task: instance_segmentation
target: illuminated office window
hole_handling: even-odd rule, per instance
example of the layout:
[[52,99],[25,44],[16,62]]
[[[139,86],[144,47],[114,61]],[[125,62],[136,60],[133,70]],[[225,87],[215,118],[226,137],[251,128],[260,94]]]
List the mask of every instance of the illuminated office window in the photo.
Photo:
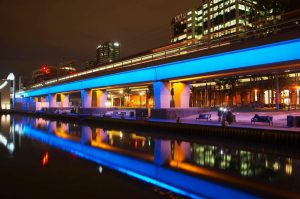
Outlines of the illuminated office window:
[[282,91],[281,92],[281,103],[288,105],[290,104],[290,91],[288,90],[284,90]]

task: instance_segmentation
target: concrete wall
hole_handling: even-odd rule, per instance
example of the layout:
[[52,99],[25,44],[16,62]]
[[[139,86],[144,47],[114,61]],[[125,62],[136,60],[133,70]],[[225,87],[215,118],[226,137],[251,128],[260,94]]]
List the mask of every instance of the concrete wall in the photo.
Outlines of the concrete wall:
[[151,109],[151,118],[164,119],[174,119],[177,117],[184,117],[193,115],[198,114],[202,112],[208,111],[206,109],[198,108],[170,108],[168,109]]

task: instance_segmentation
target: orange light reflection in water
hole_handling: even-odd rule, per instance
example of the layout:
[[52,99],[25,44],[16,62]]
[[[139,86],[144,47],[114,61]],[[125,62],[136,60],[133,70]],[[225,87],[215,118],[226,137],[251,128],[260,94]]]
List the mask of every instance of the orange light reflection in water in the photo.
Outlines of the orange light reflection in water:
[[44,166],[48,164],[49,158],[48,152],[46,152],[43,157],[42,162],[43,167]]

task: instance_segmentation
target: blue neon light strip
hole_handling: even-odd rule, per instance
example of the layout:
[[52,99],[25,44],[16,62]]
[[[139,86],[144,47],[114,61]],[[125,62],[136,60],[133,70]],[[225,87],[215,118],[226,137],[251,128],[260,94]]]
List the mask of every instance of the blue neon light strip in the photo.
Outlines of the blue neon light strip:
[[224,53],[187,60],[151,67],[109,75],[83,80],[57,85],[50,87],[27,91],[23,92],[23,96],[28,97],[33,96],[46,95],[50,93],[54,93],[67,92],[76,90],[87,89],[126,84],[147,82],[152,81],[158,81],[175,78],[182,78],[187,76],[198,75],[205,73],[214,72],[225,70],[241,68],[289,61],[300,60],[300,55],[299,51],[300,47],[300,39],[292,40],[266,45]]

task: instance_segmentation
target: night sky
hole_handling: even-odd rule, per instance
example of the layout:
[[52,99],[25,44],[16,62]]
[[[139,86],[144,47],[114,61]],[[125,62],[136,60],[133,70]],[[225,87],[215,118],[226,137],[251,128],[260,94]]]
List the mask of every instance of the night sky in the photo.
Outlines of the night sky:
[[31,71],[38,68],[43,64],[54,65],[59,62],[72,60],[83,61],[88,59],[95,58],[95,51],[96,47],[99,43],[111,40],[118,40],[121,44],[121,57],[130,55],[168,43],[170,38],[170,22],[172,17],[180,13],[200,5],[201,0],[102,0],[19,0],[0,0],[0,78],[6,77],[9,72],[13,72],[17,75],[30,75]]

